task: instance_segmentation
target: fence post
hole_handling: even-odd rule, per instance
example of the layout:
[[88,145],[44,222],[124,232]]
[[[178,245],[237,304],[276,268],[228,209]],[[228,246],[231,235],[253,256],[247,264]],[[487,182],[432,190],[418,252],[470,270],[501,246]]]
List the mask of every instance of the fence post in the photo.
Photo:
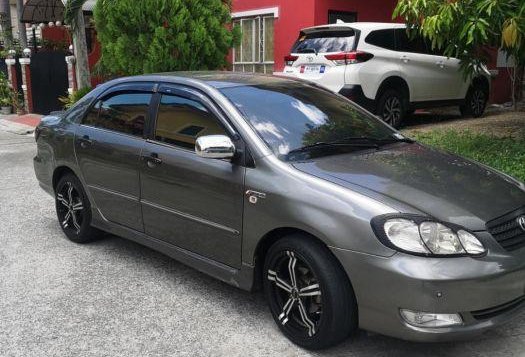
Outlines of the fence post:
[[19,61],[21,65],[22,79],[22,88],[24,95],[25,108],[28,113],[33,113],[33,100],[32,93],[31,74],[30,65],[31,61],[30,58],[20,58]]
[[4,60],[7,66],[8,78],[8,79],[12,89],[15,91],[19,90],[18,89],[18,85],[16,71],[16,59],[12,58],[8,58]]
[[77,80],[76,75],[76,60],[75,56],[71,55],[72,56],[66,56],[65,59],[68,69],[68,93],[71,94],[76,91],[78,90]]

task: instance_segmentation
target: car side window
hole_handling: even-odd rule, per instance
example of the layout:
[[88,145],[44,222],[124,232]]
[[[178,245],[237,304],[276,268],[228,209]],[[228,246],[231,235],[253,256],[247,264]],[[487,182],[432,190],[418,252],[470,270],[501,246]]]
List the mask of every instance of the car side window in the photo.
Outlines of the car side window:
[[225,130],[222,126],[217,118],[200,102],[179,96],[163,94],[160,101],[156,123],[155,132],[155,140],[186,148],[193,150],[197,138],[204,135],[227,135]]
[[430,48],[427,43],[421,36],[417,36],[411,40],[408,35],[406,29],[396,29],[395,34],[396,51],[424,54],[431,54]]
[[372,45],[386,49],[393,50],[395,49],[395,45],[394,32],[392,29],[385,29],[373,31],[366,37],[365,42]]
[[83,124],[131,135],[142,137],[152,95],[152,93],[130,92],[112,94],[97,102],[90,110],[84,119]]

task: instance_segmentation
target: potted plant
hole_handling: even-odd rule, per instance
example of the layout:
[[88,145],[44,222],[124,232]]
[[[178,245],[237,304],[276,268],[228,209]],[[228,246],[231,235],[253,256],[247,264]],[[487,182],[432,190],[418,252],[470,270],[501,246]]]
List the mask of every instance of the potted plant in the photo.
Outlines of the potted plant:
[[10,87],[9,83],[4,73],[0,73],[0,113],[4,115],[11,114],[12,110],[12,91]]

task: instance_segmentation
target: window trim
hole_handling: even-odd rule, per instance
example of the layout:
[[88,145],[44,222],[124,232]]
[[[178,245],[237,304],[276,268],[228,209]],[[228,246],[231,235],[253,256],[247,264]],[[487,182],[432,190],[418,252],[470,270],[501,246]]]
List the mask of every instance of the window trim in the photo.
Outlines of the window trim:
[[[151,108],[154,103],[155,93],[153,83],[151,91],[137,88],[136,83],[127,83],[124,85],[118,85],[107,90],[100,95],[94,100],[81,118],[78,124],[87,127],[127,136],[139,139],[146,139],[147,133],[151,119]],[[146,113],[146,118],[142,135],[141,136],[135,135],[97,126],[86,124],[85,120],[91,111],[99,102],[103,102],[106,97],[122,94],[120,93],[142,93],[151,95],[150,101],[148,105],[148,109]],[[101,108],[98,108],[97,117],[99,117]]]
[[165,83],[160,83],[158,90],[154,95],[154,111],[152,114],[151,129],[145,139],[150,143],[158,144],[179,150],[190,152],[196,155],[195,150],[191,150],[178,145],[156,140],[156,135],[155,135],[157,124],[159,107],[161,103],[161,99],[163,95],[167,95],[178,96],[187,99],[199,102],[215,117],[223,128],[227,136],[229,136],[234,143],[240,140],[243,141],[240,136],[229,121],[225,117],[223,113],[217,109],[213,101],[206,96],[189,87],[185,87],[181,85]]
[[[238,23],[242,31],[244,21],[252,21],[253,25],[252,26],[252,61],[236,61],[236,48],[233,46],[232,53],[232,65],[235,69],[235,65],[242,66],[253,66],[253,70],[250,72],[255,72],[255,65],[263,65],[265,75],[266,73],[266,65],[275,65],[275,58],[271,61],[265,61],[265,55],[266,57],[264,37],[266,28],[265,20],[268,18],[277,18],[265,12],[250,16],[236,17],[232,16],[233,19],[232,24]],[[242,37],[239,46],[239,52],[242,57],[243,50]],[[259,40],[256,44],[256,29],[259,29]],[[275,45],[275,30],[273,34],[274,38],[274,47]],[[257,21],[258,26],[255,25]]]
[[258,9],[243,11],[235,12],[231,13],[232,20],[233,19],[237,19],[243,17],[252,17],[264,15],[270,15],[274,18],[278,18],[279,16],[279,7],[269,7],[271,8],[266,8]]

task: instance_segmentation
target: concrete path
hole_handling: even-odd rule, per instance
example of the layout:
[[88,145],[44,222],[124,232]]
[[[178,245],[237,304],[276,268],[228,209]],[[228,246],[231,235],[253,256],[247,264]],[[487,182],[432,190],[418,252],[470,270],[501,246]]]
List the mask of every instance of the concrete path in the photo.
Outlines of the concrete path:
[[39,188],[33,173],[32,160],[35,153],[35,138],[0,132],[0,357],[93,356],[350,356],[397,356],[401,357],[420,356],[525,356],[525,316],[521,315],[513,322],[470,341],[441,344],[414,344],[386,337],[359,332],[357,336],[330,350],[314,353],[300,349],[283,337],[274,324],[262,295],[244,292],[213,279],[147,248],[112,235],[93,244],[79,245],[67,240],[57,224],[53,199]]
[[32,133],[34,129],[39,123],[42,117],[41,115],[35,114],[17,115],[0,115],[0,131],[12,133],[22,135]]

